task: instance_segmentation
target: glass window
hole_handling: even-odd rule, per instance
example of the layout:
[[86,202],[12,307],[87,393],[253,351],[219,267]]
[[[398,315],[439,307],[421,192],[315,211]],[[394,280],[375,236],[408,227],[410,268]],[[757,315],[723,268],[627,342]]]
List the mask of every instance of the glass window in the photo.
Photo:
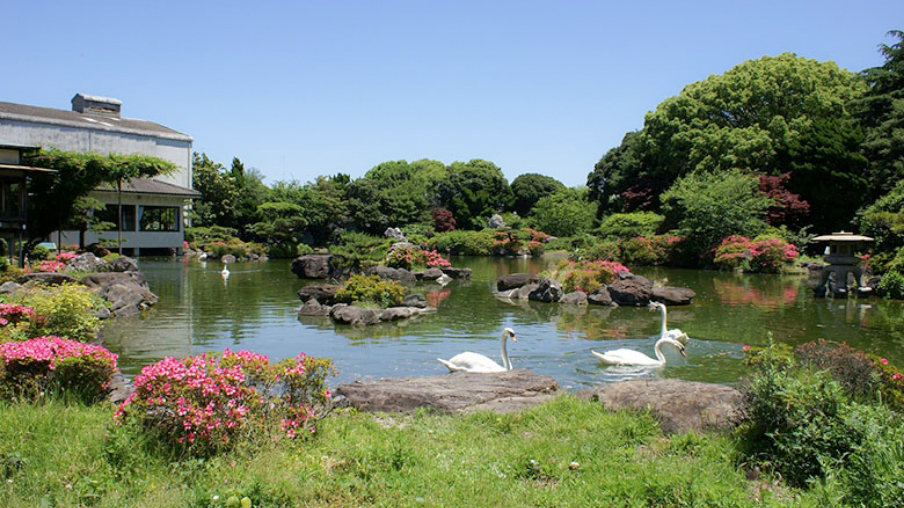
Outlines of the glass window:
[[[95,211],[95,217],[100,221],[110,222],[114,224],[113,228],[118,229],[117,211],[118,205],[116,204],[107,204],[104,210]],[[135,205],[124,205],[122,207],[123,224],[122,229],[124,231],[135,231]]]
[[2,193],[2,203],[0,203],[0,215],[6,218],[20,218],[24,216],[23,199],[23,186],[22,182],[16,181],[3,181],[0,187],[0,193]]
[[140,209],[140,231],[164,231],[168,232],[179,231],[179,207],[149,206],[142,206]]

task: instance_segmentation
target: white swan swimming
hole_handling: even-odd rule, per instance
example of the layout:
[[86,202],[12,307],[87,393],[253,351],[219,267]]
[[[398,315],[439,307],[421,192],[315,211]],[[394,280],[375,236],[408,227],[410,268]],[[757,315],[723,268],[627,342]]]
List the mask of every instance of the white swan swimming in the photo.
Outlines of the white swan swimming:
[[655,343],[654,350],[657,358],[654,359],[640,352],[628,349],[620,349],[599,353],[595,351],[590,351],[604,363],[611,365],[657,366],[664,366],[667,361],[661,350],[662,344],[668,344],[676,347],[682,356],[686,356],[684,344],[674,339],[666,338],[661,338]]
[[678,341],[685,345],[689,339],[688,335],[679,329],[675,329],[667,330],[667,310],[665,304],[658,302],[650,302],[648,306],[651,310],[659,310],[661,317],[661,327],[659,337],[660,339],[665,338],[669,338]]
[[228,266],[225,262],[223,268],[220,273],[222,277],[227,278],[230,276],[230,271],[228,270]]
[[510,337],[513,342],[517,342],[514,331],[510,328],[505,328],[500,339],[503,365],[501,366],[491,359],[484,355],[471,352],[464,352],[456,355],[449,360],[437,359],[452,372],[466,372],[483,373],[502,372],[512,369],[512,365],[507,353],[507,338]]

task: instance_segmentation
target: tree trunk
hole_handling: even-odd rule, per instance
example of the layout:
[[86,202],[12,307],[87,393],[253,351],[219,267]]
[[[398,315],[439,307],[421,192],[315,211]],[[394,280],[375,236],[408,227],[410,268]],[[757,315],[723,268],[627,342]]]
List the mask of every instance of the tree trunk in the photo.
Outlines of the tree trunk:
[[122,206],[121,191],[122,181],[120,178],[117,182],[118,211],[118,226],[117,224],[118,234],[117,240],[118,246],[118,252],[121,257],[122,253],[122,223],[123,225]]

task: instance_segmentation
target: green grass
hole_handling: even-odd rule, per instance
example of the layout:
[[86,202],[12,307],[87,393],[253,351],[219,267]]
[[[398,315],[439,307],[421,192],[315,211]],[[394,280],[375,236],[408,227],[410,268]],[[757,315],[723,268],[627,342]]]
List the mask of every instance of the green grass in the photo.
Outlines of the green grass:
[[173,460],[126,429],[111,427],[112,406],[66,406],[53,402],[40,406],[0,403],[0,498],[7,507],[58,506],[116,506],[191,507],[222,506],[230,496],[248,497],[255,507],[276,506],[749,506],[788,505],[791,495],[806,495],[781,488],[782,496],[770,496],[770,483],[747,481],[730,436],[663,435],[649,415],[606,412],[596,404],[565,396],[537,408],[514,414],[477,413],[463,416],[447,416],[421,412],[414,415],[370,415],[352,411],[336,414],[319,423],[319,436],[306,442],[269,444],[251,451],[248,446],[208,460]]

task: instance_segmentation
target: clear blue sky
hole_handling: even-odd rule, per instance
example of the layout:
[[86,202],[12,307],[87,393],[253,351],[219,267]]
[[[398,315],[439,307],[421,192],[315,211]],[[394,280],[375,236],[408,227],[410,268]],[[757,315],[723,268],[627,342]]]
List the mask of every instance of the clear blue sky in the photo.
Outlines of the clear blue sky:
[[620,143],[624,133],[642,128],[644,115],[686,85],[726,71],[746,60],[790,52],[857,72],[884,63],[876,46],[895,42],[885,32],[904,28],[904,2],[819,0],[662,2],[430,0],[202,2],[187,0],[85,2],[32,0],[6,2],[0,40],[6,72],[0,83],[0,100],[68,110],[76,92],[122,99],[124,116],[154,121],[194,137],[194,149],[229,167],[233,156],[263,173],[267,185],[277,180],[311,181],[319,175],[346,173],[357,179],[382,161],[432,159],[446,163],[481,158],[500,166],[509,181],[526,172],[552,176],[569,186],[583,185],[598,158]]

